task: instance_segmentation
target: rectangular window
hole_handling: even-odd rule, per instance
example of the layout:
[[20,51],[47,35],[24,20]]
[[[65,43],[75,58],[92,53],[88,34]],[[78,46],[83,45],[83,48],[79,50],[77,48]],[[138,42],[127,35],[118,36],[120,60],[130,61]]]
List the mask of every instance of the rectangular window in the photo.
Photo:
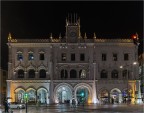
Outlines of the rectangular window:
[[80,61],[84,61],[85,60],[85,56],[82,52],[82,54],[80,54]]
[[117,54],[113,54],[113,61],[117,61]]
[[17,59],[18,61],[22,61],[23,59],[22,53],[18,53],[17,55]]
[[40,53],[40,60],[44,60],[44,54],[42,53]]
[[106,54],[104,52],[102,55],[102,61],[106,61]]
[[128,53],[125,53],[124,55],[124,59],[125,61],[129,60],[129,56]]
[[62,61],[66,61],[66,53],[62,53],[61,55],[61,59]]
[[29,53],[28,59],[30,60],[34,60],[34,58],[33,53]]
[[71,55],[71,61],[75,61],[75,54],[73,52]]

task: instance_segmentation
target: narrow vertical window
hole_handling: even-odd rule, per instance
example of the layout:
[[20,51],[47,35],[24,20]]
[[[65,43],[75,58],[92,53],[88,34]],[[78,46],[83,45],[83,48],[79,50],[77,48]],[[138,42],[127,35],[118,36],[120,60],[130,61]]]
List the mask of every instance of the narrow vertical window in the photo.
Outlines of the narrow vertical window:
[[17,55],[17,59],[18,61],[22,61],[23,60],[23,56],[22,53],[18,53]]
[[30,60],[34,60],[34,58],[33,53],[29,53],[28,59]]
[[40,53],[40,60],[44,60],[44,53]]
[[104,52],[102,55],[102,61],[106,61],[106,54]]
[[73,52],[71,55],[71,61],[75,61],[75,54]]
[[113,54],[113,61],[117,61],[117,54]]
[[80,61],[84,61],[85,60],[85,56],[82,52],[82,54],[80,54]]
[[124,59],[125,61],[129,60],[129,56],[128,53],[125,53],[124,55]]
[[66,53],[62,53],[61,55],[61,59],[62,61],[66,61]]

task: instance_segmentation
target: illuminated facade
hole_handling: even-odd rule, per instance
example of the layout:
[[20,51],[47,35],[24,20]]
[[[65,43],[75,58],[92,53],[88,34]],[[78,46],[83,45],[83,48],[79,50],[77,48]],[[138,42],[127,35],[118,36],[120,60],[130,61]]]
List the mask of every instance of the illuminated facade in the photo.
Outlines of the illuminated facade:
[[[9,57],[8,67],[7,94],[8,97],[12,97],[12,101],[24,102],[24,94],[27,93],[28,95],[28,103],[34,103],[41,102],[42,104],[57,103],[67,103],[71,102],[72,98],[75,98],[77,102],[81,103],[83,102],[88,103],[109,102],[113,99],[115,103],[122,103],[126,99],[133,97],[132,100],[134,102],[136,97],[135,92],[138,90],[136,86],[136,81],[134,80],[138,78],[138,64],[134,65],[133,66],[133,62],[137,62],[137,46],[134,44],[132,39],[100,39],[96,37],[95,32],[93,38],[87,38],[86,32],[82,37],[80,30],[80,20],[76,18],[72,20],[66,20],[66,32],[64,37],[58,36],[60,37],[54,38],[51,34],[49,39],[13,39],[10,33],[8,37]],[[121,65],[124,68],[120,68]]]

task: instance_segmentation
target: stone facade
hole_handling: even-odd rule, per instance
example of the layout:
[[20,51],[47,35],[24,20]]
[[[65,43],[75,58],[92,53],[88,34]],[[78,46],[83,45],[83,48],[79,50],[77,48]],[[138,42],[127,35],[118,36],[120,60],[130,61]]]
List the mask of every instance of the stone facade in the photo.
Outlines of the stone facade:
[[8,69],[7,92],[7,96],[12,97],[12,101],[17,101],[24,102],[25,100],[24,94],[28,92],[29,102],[33,103],[40,102],[43,104],[46,103],[58,103],[71,102],[72,98],[75,98],[76,102],[81,103],[85,103],[112,102],[114,99],[114,102],[122,103],[125,99],[132,98],[133,103],[135,100],[136,84],[136,80],[138,77],[138,63],[135,65],[133,65],[134,61],[136,63],[138,59],[138,52],[137,45],[134,44],[132,39],[109,39],[97,38],[95,34],[91,39],[87,38],[86,33],[83,38],[81,35],[80,28],[80,20],[75,18],[73,22],[66,20],[66,33],[64,37],[59,36],[58,38],[54,38],[51,33],[50,39],[13,39],[10,33],[8,37],[9,56]]

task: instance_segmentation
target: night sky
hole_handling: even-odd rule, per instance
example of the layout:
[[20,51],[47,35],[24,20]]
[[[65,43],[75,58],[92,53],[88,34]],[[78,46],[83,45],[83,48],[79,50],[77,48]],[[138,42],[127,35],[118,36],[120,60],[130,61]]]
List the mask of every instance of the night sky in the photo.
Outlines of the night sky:
[[139,54],[142,53],[143,29],[143,1],[127,1],[129,2],[121,1],[111,1],[113,2],[107,1],[108,2],[100,1],[90,1],[92,2],[84,1],[76,2],[78,1],[69,2],[63,1],[55,2],[57,1],[49,2],[51,1],[43,2],[38,1],[28,2],[24,1],[14,2],[3,1],[1,4],[1,31],[2,49],[1,53],[3,54],[1,58],[2,62],[2,68],[7,69],[7,61],[8,57],[7,44],[6,46],[7,41],[7,37],[9,32],[11,33],[13,37],[17,39],[22,38],[28,39],[33,38],[49,38],[51,32],[54,37],[58,37],[60,33],[64,36],[65,32],[65,21],[68,14],[72,14],[77,13],[78,17],[80,17],[81,25],[81,33],[83,37],[85,32],[87,33],[87,37],[92,38],[95,31],[97,38],[131,38],[131,36],[137,32],[139,35],[140,41]]

